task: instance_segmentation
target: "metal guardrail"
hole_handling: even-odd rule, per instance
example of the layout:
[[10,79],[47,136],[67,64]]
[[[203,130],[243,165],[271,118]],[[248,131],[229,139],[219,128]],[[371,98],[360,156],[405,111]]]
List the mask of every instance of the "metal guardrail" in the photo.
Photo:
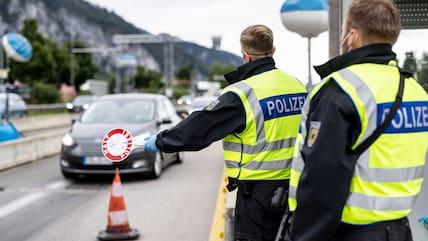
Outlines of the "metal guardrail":
[[41,110],[39,111],[48,110],[57,110],[66,109],[66,104],[64,103],[58,103],[56,104],[35,104],[27,105],[27,109],[28,111],[35,110]]

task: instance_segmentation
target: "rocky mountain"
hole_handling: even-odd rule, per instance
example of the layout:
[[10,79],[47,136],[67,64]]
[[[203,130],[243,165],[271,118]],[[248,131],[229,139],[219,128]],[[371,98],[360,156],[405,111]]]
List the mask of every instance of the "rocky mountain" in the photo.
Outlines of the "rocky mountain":
[[[137,27],[132,24],[127,22],[120,16],[113,12],[90,3],[83,0],[1,0],[0,9],[0,34],[15,31],[19,31],[22,27],[23,21],[27,18],[34,18],[38,20],[39,30],[42,34],[51,39],[62,42],[73,38],[85,42],[88,47],[110,47],[114,46],[113,39],[113,35],[120,34],[151,34],[146,31]],[[192,43],[179,41],[173,45],[174,61],[173,61],[175,69],[187,64],[191,64],[194,68],[195,73],[198,78],[202,78],[207,75],[210,66],[214,63],[221,63],[227,65],[240,65],[242,61],[240,57],[228,52],[208,48]],[[145,44],[125,48],[137,57],[138,64],[160,71],[164,70],[164,46],[161,44]],[[115,61],[118,57],[119,53],[98,53],[93,55],[95,62],[106,68],[113,66]]]

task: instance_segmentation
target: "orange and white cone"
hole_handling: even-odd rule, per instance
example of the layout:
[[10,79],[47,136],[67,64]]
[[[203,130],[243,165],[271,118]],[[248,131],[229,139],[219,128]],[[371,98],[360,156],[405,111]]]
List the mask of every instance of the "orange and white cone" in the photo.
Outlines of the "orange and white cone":
[[116,173],[112,185],[110,196],[110,200],[108,217],[108,221],[106,230],[100,231],[97,237],[101,240],[131,240],[139,238],[139,232],[135,229],[131,229],[129,224],[125,205],[125,201],[122,193],[122,189],[121,182],[118,169],[116,167]]

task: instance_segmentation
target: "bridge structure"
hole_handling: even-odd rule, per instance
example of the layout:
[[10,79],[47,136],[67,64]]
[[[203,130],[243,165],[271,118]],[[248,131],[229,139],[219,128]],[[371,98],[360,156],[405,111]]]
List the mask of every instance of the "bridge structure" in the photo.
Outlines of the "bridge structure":
[[153,35],[149,34],[122,34],[118,35],[113,35],[113,43],[122,48],[122,49],[126,49],[129,45],[158,44],[163,44],[163,73],[162,77],[165,84],[165,94],[170,97],[172,96],[172,84],[175,72],[174,53],[174,47],[176,42],[182,42],[179,38],[166,34]]

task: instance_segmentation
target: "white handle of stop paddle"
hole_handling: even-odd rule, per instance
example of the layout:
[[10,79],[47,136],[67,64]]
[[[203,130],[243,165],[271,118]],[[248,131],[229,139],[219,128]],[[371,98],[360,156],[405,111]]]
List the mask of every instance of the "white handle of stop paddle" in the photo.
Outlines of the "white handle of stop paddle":
[[144,151],[144,148],[146,141],[134,138],[132,140],[133,145],[132,146],[132,150],[139,148],[137,149],[143,149]]

